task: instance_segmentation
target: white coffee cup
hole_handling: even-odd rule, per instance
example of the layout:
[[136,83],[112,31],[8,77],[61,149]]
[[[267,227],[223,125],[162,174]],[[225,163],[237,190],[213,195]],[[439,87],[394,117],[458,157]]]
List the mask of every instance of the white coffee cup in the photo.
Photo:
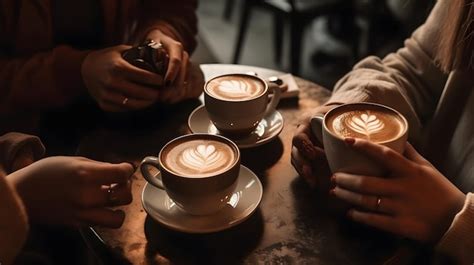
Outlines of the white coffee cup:
[[[211,120],[218,130],[225,135],[234,136],[244,136],[250,134],[258,125],[262,118],[274,112],[279,102],[281,93],[280,89],[276,86],[269,87],[267,83],[259,77],[247,74],[228,74],[215,77],[205,84],[204,93],[205,106]],[[269,99],[270,94],[274,95]]]
[[357,138],[364,138],[368,140],[388,147],[400,153],[403,153],[408,136],[408,122],[399,112],[389,107],[380,104],[372,103],[353,103],[339,106],[331,110],[323,116],[323,115],[316,116],[311,119],[311,126],[313,134],[323,143],[325,153],[332,173],[339,172],[372,176],[383,176],[387,170],[363,154],[352,149],[345,143],[344,138],[348,137]]
[[[176,138],[164,146],[157,157],[151,156],[145,157],[141,163],[140,168],[142,174],[149,184],[166,191],[169,197],[182,209],[191,215],[205,215],[215,213],[224,207],[228,202],[235,189],[240,169],[240,152],[236,144],[224,137],[218,135],[202,134],[191,134]],[[153,175],[149,170],[149,166],[156,168],[160,171]]]

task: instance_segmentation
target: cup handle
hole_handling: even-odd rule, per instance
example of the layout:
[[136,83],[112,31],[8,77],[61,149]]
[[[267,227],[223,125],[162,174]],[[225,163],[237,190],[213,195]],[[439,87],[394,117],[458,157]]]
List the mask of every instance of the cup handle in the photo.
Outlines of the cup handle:
[[161,177],[161,173],[160,171],[154,175],[151,174],[149,170],[148,166],[156,167],[159,171],[160,166],[161,166],[158,157],[148,156],[143,159],[140,165],[140,170],[143,176],[147,182],[156,187],[164,190],[165,189],[163,185]]
[[270,102],[268,103],[264,116],[265,117],[275,111],[277,106],[279,103],[281,95],[281,90],[279,86],[275,84],[268,84],[270,90],[271,88],[273,95],[273,96]]
[[324,115],[317,115],[313,117],[312,116],[310,123],[312,132],[321,143],[323,142],[323,138],[322,133],[323,129]]

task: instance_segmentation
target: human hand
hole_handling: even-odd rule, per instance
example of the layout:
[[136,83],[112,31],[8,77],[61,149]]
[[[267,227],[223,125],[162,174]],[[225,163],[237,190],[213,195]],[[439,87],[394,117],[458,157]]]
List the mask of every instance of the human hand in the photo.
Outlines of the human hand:
[[7,180],[12,182],[23,201],[30,219],[35,222],[52,225],[63,225],[77,227],[93,225],[98,225],[115,228],[120,227],[124,220],[126,214],[122,211],[109,209],[108,207],[129,204],[132,200],[130,177],[133,173],[133,166],[127,163],[113,164],[99,162],[80,157],[52,157],[43,159],[7,176]]
[[158,29],[156,29],[149,32],[146,39],[151,39],[158,43],[162,44],[164,49],[168,52],[169,58],[169,63],[165,77],[165,86],[160,91],[160,95],[158,101],[163,103],[172,104],[186,99],[198,97],[202,92],[204,84],[204,76],[198,65],[191,63],[189,59],[189,54],[184,49],[181,43],[168,36]]
[[158,74],[135,67],[122,58],[122,53],[132,47],[124,45],[120,45],[109,48],[90,52],[84,60],[81,67],[82,78],[90,94],[103,110],[111,112],[118,112],[142,109],[150,106],[157,101],[159,94],[159,87],[163,85],[163,78]]
[[330,105],[332,106],[321,106],[308,113],[306,113],[297,128],[293,137],[292,143],[291,162],[293,166],[297,171],[308,183],[311,187],[320,189],[321,191],[329,190],[329,178],[331,173],[328,164],[324,151],[323,145],[312,133],[310,125],[310,119],[316,115],[323,115],[336,106]]
[[447,179],[429,162],[425,159],[407,142],[404,156],[387,147],[375,144],[365,140],[349,138],[345,142],[357,151],[361,152],[387,168],[391,172],[386,178],[367,176],[362,176],[343,173],[336,173],[332,178],[336,185],[335,189],[330,192],[337,197],[357,207],[348,211],[348,216],[355,221],[362,223],[402,236],[424,242],[437,242],[449,227],[454,217],[463,207],[465,195]]

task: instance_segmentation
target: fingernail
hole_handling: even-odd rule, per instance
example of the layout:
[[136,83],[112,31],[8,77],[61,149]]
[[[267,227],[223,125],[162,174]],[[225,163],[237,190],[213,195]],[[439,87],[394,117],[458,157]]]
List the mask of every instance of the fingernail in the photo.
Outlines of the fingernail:
[[329,194],[335,196],[335,187],[333,190],[332,188],[329,192]]
[[344,141],[348,146],[352,146],[355,142],[355,139],[353,138],[348,137],[344,139]]
[[336,176],[334,175],[332,175],[330,179],[332,183],[336,183]]

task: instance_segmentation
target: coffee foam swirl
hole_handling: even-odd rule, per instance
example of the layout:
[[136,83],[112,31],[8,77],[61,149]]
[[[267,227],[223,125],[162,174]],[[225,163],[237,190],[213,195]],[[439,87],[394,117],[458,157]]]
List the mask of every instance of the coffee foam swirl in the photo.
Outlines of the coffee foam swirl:
[[327,123],[329,130],[343,138],[348,137],[360,138],[375,142],[383,142],[398,138],[403,132],[405,127],[403,121],[399,118],[397,114],[388,110],[378,109],[353,109],[351,110],[340,110],[332,112],[330,116],[327,119]]
[[183,175],[187,177],[203,177],[225,171],[234,164],[236,157],[235,150],[227,144],[219,141],[203,139],[195,139],[193,140],[178,142],[167,147],[163,152],[162,156],[165,166],[172,171],[180,175]]
[[212,172],[226,164],[227,162],[224,156],[214,145],[211,144],[207,145],[201,144],[197,146],[189,148],[184,150],[179,158],[181,164],[194,170],[201,173]]
[[349,128],[356,132],[367,136],[369,139],[371,135],[378,132],[384,128],[385,126],[384,122],[377,118],[376,115],[370,114],[368,110],[367,113],[364,113],[360,115],[350,117],[352,118],[345,121],[348,127]]
[[217,78],[211,81],[207,86],[207,91],[212,95],[218,98],[229,100],[245,100],[254,98],[262,94],[264,90],[264,84],[262,84],[260,80],[250,77],[240,76],[238,75],[234,76],[230,75]]

